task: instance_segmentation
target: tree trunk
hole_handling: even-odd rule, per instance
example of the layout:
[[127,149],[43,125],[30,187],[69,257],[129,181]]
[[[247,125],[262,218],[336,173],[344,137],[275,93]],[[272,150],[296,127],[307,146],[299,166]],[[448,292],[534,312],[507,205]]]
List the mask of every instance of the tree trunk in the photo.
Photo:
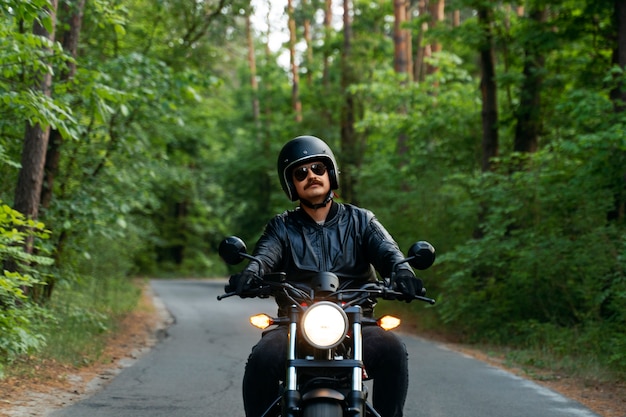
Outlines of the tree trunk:
[[[45,160],[49,137],[49,127],[38,124],[33,125],[27,123],[25,133],[21,161],[22,166],[19,173],[14,203],[14,208],[24,214],[27,218],[34,219],[38,217],[41,198]],[[38,20],[33,23],[33,33],[54,42],[54,29],[56,25],[57,0],[51,0],[48,11],[51,21],[52,32],[49,32]],[[39,84],[36,88],[44,95],[51,96],[52,80],[52,70],[38,74]],[[28,252],[32,252],[32,242],[27,242],[24,249]]]
[[311,19],[308,17],[312,15],[311,9],[310,0],[303,0],[304,12],[305,16],[303,24],[304,28],[304,38],[306,46],[306,80],[308,85],[311,85],[313,80],[312,78],[313,70],[313,50],[311,30]]
[[[425,58],[430,57],[431,56],[430,45],[422,45],[425,33],[428,29],[428,22],[423,22],[414,42],[415,46],[413,49],[415,52],[415,56],[413,60],[413,79],[416,81],[423,81],[425,77]],[[426,0],[419,0],[418,5],[418,13],[420,17],[425,15],[427,12],[427,4]]]
[[[626,70],[626,3],[622,0],[614,0],[614,18],[616,33],[616,45],[613,54],[613,63],[619,66],[622,70]],[[626,154],[623,150],[622,152],[615,152],[614,158],[619,158],[615,165],[623,167],[617,178],[617,184],[615,194],[615,202],[614,207],[607,215],[608,220],[615,221],[623,223],[626,217],[626,167]],[[614,112],[620,114],[626,113],[626,86],[621,80],[611,92],[611,98],[613,102]]]
[[[59,19],[63,24],[59,27],[66,28],[60,36],[64,51],[74,59],[66,64],[68,65],[67,71],[61,73],[59,82],[69,82],[74,78],[76,71],[76,61],[78,48],[78,44],[82,23],[85,0],[76,0],[61,3],[59,14]],[[48,208],[52,202],[54,182],[58,174],[63,142],[63,137],[57,129],[52,129],[50,132],[47,153],[45,159],[44,176],[41,199],[40,205],[44,208]]]
[[483,33],[483,39],[480,47],[481,79],[482,113],[483,136],[482,147],[482,168],[483,172],[491,170],[491,159],[498,155],[498,121],[497,98],[497,88],[495,78],[495,63],[493,47],[492,22],[492,11],[485,6],[481,5],[478,9],[478,15],[479,23]]
[[460,26],[461,20],[461,14],[459,9],[455,9],[453,12],[452,17],[452,27],[454,27],[455,28]]
[[[613,53],[613,63],[623,69],[621,70],[626,70],[626,3],[622,0],[615,0],[614,4],[615,24],[617,36],[617,43]],[[618,83],[616,87],[611,92],[611,98],[613,102],[615,112],[622,113],[626,111],[626,87],[622,81]]]
[[[38,123],[34,125],[27,122],[26,125],[21,160],[21,168],[18,175],[14,201],[14,209],[22,213],[26,218],[34,220],[38,218],[43,185],[44,170],[50,127]],[[35,20],[33,24],[33,34],[54,42],[56,22],[57,0],[50,0],[50,7],[46,10],[50,18],[50,32],[43,26],[39,20]],[[38,85],[33,87],[38,89],[41,94],[50,97],[52,88],[52,68],[48,71],[37,74]],[[34,299],[38,298],[38,288],[22,287],[23,293]],[[23,250],[28,253],[33,253],[33,237],[29,235],[23,245]],[[19,268],[13,261],[4,263],[4,270],[14,271]],[[51,294],[51,289],[47,289],[47,294]],[[48,54],[47,50],[44,55]]]
[[302,121],[302,107],[299,94],[299,72],[298,65],[296,61],[296,54],[295,47],[297,38],[296,33],[296,27],[293,4],[293,0],[288,0],[288,24],[290,36],[289,46],[290,60],[290,66],[292,78],[292,107],[295,115],[295,119],[298,123]]
[[[444,20],[445,16],[445,0],[430,0],[429,7],[430,17],[431,15],[430,24],[430,28],[435,28],[438,24]],[[435,42],[430,45],[430,52],[431,54],[439,52],[442,50],[442,46],[439,42]],[[430,64],[427,67],[427,73],[432,74],[436,72],[438,68]]]
[[250,82],[252,94],[252,109],[254,122],[256,129],[256,135],[259,142],[261,141],[260,106],[258,94],[258,88],[257,73],[255,53],[254,40],[252,35],[252,31],[250,13],[246,14],[246,31],[248,51],[248,63],[250,74]]
[[[272,61],[272,54],[270,46],[270,37],[272,33],[271,22],[271,2],[267,2],[267,12],[265,19],[267,30],[265,34],[265,60],[266,64]],[[271,119],[272,109],[270,105],[264,105],[264,101],[260,99],[260,109],[266,121],[263,126],[265,130],[269,129],[271,127],[267,125]],[[272,88],[272,84],[269,77],[262,83],[261,87],[263,92],[271,92]],[[267,141],[267,136],[268,135],[264,134],[264,140]]]
[[[406,0],[394,0],[394,69],[397,74],[412,76],[409,66],[410,56],[409,48],[410,42],[410,31],[403,28],[407,20],[407,4]],[[397,141],[397,148],[396,152],[399,157],[399,165],[402,166],[407,162],[406,157],[408,150],[408,135],[404,132],[400,132]],[[407,114],[406,106],[402,105],[398,110],[399,114]]]
[[394,69],[396,73],[404,74],[408,74],[409,62],[408,47],[410,36],[410,32],[403,27],[407,21],[407,9],[406,0],[394,0],[394,51]]
[[[542,76],[545,59],[541,51],[541,45],[535,43],[531,40],[525,47],[525,53],[523,73],[524,77],[521,88],[519,105],[516,112],[517,125],[516,126],[514,142],[514,151],[521,152],[536,152],[538,145],[538,139],[541,128],[541,100]],[[531,19],[531,25],[530,30],[533,31],[543,30],[539,27],[545,22],[547,14],[544,6],[538,6],[541,8],[529,10],[529,19]]]
[[342,55],[341,88],[344,96],[344,100],[341,112],[341,146],[343,159],[342,182],[342,188],[341,195],[345,201],[354,204],[358,204],[355,191],[356,181],[354,174],[360,165],[360,155],[363,151],[358,148],[355,127],[355,106],[353,94],[349,92],[349,87],[354,83],[354,73],[351,63],[351,52],[352,32],[350,12],[351,6],[350,0],[343,0],[343,33],[344,37]]
[[[332,0],[325,0],[324,25],[324,29],[325,33],[324,38],[324,45],[330,45],[330,38],[332,31],[332,26],[331,26],[333,14],[332,9]],[[323,57],[323,84],[326,94],[330,94],[330,83],[329,62],[329,58],[330,54],[327,48],[325,46]]]

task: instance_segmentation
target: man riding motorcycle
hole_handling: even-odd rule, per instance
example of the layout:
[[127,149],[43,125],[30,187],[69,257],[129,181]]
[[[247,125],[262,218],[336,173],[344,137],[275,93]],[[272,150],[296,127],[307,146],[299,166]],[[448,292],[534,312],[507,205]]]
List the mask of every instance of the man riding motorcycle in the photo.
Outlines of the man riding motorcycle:
[[[299,136],[286,143],[279,154],[277,168],[281,186],[291,201],[300,200],[299,207],[275,216],[267,225],[252,254],[262,262],[251,262],[241,273],[231,276],[225,291],[242,295],[258,282],[258,277],[271,272],[281,271],[287,273],[287,280],[296,285],[315,272],[326,271],[335,273],[340,279],[342,287],[358,286],[376,279],[376,270],[383,278],[391,275],[393,266],[404,258],[396,243],[372,212],[352,205],[334,202],[334,191],[339,185],[339,170],[332,151],[325,142],[315,136]],[[363,327],[363,358],[367,375],[374,380],[373,393],[373,405],[382,417],[402,417],[408,386],[408,362],[406,348],[397,336],[376,326]],[[243,382],[244,407],[247,417],[260,417],[279,394],[280,381],[285,375],[287,329],[282,325],[264,334],[249,356]],[[411,268],[405,263],[396,268],[396,288],[409,299],[422,292],[422,281],[416,278]],[[286,312],[289,306],[286,300],[276,299],[280,314]],[[365,315],[372,315],[373,306],[365,306]]]

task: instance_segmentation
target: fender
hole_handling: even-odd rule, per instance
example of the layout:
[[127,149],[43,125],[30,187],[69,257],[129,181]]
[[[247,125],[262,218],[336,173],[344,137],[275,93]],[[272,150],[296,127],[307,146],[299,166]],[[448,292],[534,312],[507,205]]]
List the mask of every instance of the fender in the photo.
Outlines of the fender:
[[338,391],[332,389],[326,388],[318,388],[307,392],[302,398],[303,402],[304,401],[321,398],[326,398],[335,400],[340,401],[345,401],[345,396]]

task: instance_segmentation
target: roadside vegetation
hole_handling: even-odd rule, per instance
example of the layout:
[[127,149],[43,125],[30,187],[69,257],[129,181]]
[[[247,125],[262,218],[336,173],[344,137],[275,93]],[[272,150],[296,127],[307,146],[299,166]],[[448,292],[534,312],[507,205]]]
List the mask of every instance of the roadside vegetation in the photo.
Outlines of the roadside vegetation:
[[[277,11],[277,2],[153,0],[11,0],[0,2],[0,374],[29,358],[48,357],[75,362],[97,361],[103,340],[123,314],[135,308],[139,292],[132,279],[138,276],[225,276],[230,272],[215,254],[222,237],[237,234],[252,245],[271,216],[292,206],[282,194],[275,172],[276,155],[284,142],[302,133],[320,136],[336,149],[341,171],[340,200],[372,209],[404,249],[417,240],[428,240],[437,248],[437,263],[422,274],[436,307],[405,306],[424,331],[436,331],[462,342],[498,349],[514,362],[618,381],[626,380],[626,15],[621,1],[521,1],[436,0],[400,2],[359,0],[337,2],[289,1]],[[275,33],[291,31],[290,42],[273,43]]]

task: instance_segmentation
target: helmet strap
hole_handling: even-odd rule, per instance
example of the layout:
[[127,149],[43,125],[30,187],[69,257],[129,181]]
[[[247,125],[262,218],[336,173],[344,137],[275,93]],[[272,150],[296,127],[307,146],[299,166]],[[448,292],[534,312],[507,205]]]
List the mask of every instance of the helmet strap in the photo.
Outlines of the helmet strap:
[[308,207],[315,210],[326,206],[334,197],[334,193],[331,189],[327,195],[325,199],[322,203],[314,204],[309,201],[304,199],[300,199],[301,204],[303,204]]

